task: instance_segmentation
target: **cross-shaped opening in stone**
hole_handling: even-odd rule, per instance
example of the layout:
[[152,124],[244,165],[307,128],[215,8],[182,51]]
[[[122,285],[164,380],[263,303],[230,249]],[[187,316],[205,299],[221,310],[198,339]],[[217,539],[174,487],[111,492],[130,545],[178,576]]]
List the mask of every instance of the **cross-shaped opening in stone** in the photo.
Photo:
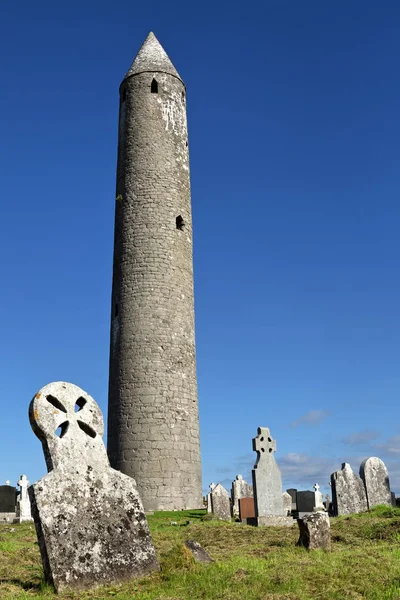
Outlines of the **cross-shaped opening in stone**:
[[87,402],[83,397],[79,397],[76,401],[74,408],[74,410],[75,412],[79,412],[84,407]]
[[77,419],[77,423],[81,430],[85,432],[86,434],[92,438],[95,438],[97,434],[96,433],[90,426],[82,421],[78,420]]
[[63,405],[58,399],[51,395],[47,395],[46,398],[47,401],[53,406],[57,409],[65,413],[67,413],[67,411]]
[[55,432],[55,435],[59,437],[59,438],[63,438],[67,432],[69,427],[69,421],[65,421],[59,426]]

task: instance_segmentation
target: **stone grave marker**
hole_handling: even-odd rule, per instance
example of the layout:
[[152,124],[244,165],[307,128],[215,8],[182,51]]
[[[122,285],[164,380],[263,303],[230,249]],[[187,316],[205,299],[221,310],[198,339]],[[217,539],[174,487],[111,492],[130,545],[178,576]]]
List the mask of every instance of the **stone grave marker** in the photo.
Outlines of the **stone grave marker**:
[[292,505],[292,497],[287,492],[283,492],[283,501],[284,511],[287,516],[291,515]]
[[362,462],[360,466],[360,476],[364,483],[368,506],[369,509],[379,504],[391,505],[392,503],[389,479],[387,468],[382,460],[376,457],[370,457]]
[[235,480],[232,483],[232,488],[231,492],[232,500],[232,506],[233,516],[239,516],[239,499],[242,498],[253,497],[253,490],[251,486],[243,479],[242,475],[237,475]]
[[297,511],[297,489],[293,488],[290,488],[285,491],[291,496],[292,500],[292,504],[291,509],[293,511]]
[[250,497],[246,498],[239,498],[239,517],[241,521],[245,521],[248,519],[255,519],[255,507],[254,498]]
[[102,437],[104,428],[102,414],[97,404],[89,394],[71,383],[56,382],[47,385],[38,392],[30,404],[29,413],[32,428],[41,441],[49,473],[29,488],[29,494],[46,580],[53,583],[57,591],[68,589],[81,590],[106,584],[123,582],[159,569],[157,559],[140,498],[134,480],[110,467]]
[[368,510],[367,499],[363,481],[353,471],[349,463],[342,463],[342,469],[331,474],[331,482],[332,496],[333,512],[335,516],[364,512]]
[[253,450],[257,452],[257,460],[252,472],[253,482],[253,491],[255,503],[255,511],[258,525],[286,525],[291,526],[294,520],[286,516],[283,505],[281,473],[274,457],[274,452],[276,452],[276,441],[272,437],[269,428],[259,427],[257,431],[257,436],[253,440]]
[[301,517],[307,514],[312,513],[315,505],[315,491],[297,491],[297,508],[298,516]]
[[391,492],[391,502],[393,507],[396,507],[397,506],[396,501],[396,497],[394,492]]
[[316,512],[297,519],[300,535],[297,545],[305,548],[309,550],[320,549],[330,550],[331,546],[330,521],[327,512]]
[[211,496],[211,492],[215,486],[217,484],[211,483],[210,483],[209,487],[210,491],[207,495],[207,513],[212,513],[212,507]]
[[16,516],[17,493],[16,488],[10,485],[8,480],[5,485],[0,486],[0,521],[12,521]]
[[323,498],[322,494],[319,490],[320,487],[318,483],[315,483],[313,487],[314,487],[314,506],[313,510],[316,511],[325,510],[325,508],[323,502]]
[[25,475],[23,474],[17,484],[20,488],[20,493],[17,499],[16,517],[13,522],[28,522],[33,521],[31,513],[31,506],[29,497],[28,492],[28,487],[30,483]]
[[212,511],[215,517],[219,518],[221,520],[231,521],[231,511],[229,495],[227,491],[221,484],[217,484],[211,491],[211,497]]
[[185,545],[192,554],[195,562],[198,563],[210,563],[215,562],[199,543],[195,541],[191,540],[186,540]]

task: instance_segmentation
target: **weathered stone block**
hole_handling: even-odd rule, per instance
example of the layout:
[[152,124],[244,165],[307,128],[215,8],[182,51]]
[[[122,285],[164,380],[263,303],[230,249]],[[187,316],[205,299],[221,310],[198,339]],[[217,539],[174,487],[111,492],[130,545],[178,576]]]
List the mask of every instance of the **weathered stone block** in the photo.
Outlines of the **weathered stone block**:
[[231,509],[230,504],[229,495],[227,491],[221,484],[217,484],[211,491],[211,497],[212,511],[214,516],[222,520],[231,521]]
[[285,491],[282,495],[283,499],[283,504],[285,515],[288,516],[291,514],[292,506],[292,499],[291,495],[286,492]]
[[187,540],[184,545],[189,549],[192,554],[194,558],[195,562],[204,563],[211,563],[215,561],[210,556],[202,547],[198,542],[191,540]]
[[360,466],[360,476],[364,483],[367,499],[369,509],[379,504],[391,505],[392,502],[389,479],[387,468],[382,460],[376,457],[370,457],[362,462]]
[[331,476],[331,480],[333,511],[335,515],[352,514],[367,511],[368,509],[366,494],[363,482],[353,471],[349,463],[343,463],[340,471],[334,472]]
[[102,437],[103,433],[103,421],[101,411],[93,398],[75,385],[63,382],[54,382],[42,388],[32,400],[29,411],[32,428],[42,443],[49,474],[28,488],[46,580],[52,582],[57,590],[90,588],[105,584],[124,581],[159,569],[157,558],[134,479],[110,468]]
[[302,546],[309,550],[320,549],[330,550],[331,545],[330,521],[327,512],[317,512],[312,514],[307,515],[302,518],[297,519],[300,535],[297,545]]

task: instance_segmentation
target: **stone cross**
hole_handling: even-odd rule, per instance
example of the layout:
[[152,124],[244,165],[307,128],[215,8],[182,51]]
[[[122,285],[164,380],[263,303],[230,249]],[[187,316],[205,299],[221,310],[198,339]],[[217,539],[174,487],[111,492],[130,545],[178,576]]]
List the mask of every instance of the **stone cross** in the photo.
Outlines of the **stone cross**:
[[283,504],[281,473],[275,460],[274,453],[276,450],[276,443],[273,439],[268,428],[260,426],[257,430],[257,435],[253,440],[253,450],[257,452],[257,458],[256,463],[252,472],[253,482],[253,491],[255,502],[255,510],[257,519],[267,517],[286,516]]
[[67,589],[81,590],[111,583],[119,583],[159,569],[158,563],[142,504],[134,480],[110,467],[102,437],[104,428],[102,414],[98,405],[90,395],[75,385],[63,382],[56,382],[47,385],[36,394],[29,407],[29,415],[32,427],[42,443],[49,474],[28,488],[46,580],[53,583],[57,592]]
[[323,499],[322,493],[319,490],[320,487],[318,483],[315,483],[313,487],[314,487],[314,495],[315,499],[314,504],[314,510],[324,510]]
[[31,513],[31,506],[29,497],[28,492],[28,487],[30,483],[24,473],[20,478],[17,484],[20,488],[20,492],[19,496],[17,500],[16,517],[13,522],[28,522],[33,520]]

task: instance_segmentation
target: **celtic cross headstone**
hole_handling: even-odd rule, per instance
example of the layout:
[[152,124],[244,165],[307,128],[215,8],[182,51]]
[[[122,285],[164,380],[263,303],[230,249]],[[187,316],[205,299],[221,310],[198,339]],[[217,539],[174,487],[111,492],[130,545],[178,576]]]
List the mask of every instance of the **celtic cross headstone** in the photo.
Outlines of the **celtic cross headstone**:
[[29,488],[29,493],[46,580],[52,582],[57,590],[90,588],[105,584],[125,581],[159,568],[157,559],[140,498],[134,480],[110,467],[102,437],[104,428],[102,414],[97,404],[89,394],[71,383],[55,382],[47,385],[37,393],[30,404],[29,415],[32,428],[41,441],[49,473]]
[[259,427],[257,431],[257,435],[253,440],[253,450],[257,452],[257,460],[252,472],[253,478],[253,490],[255,502],[255,507],[256,517],[286,516],[283,505],[282,486],[281,474],[274,457],[276,450],[276,441],[272,438],[269,428]]

